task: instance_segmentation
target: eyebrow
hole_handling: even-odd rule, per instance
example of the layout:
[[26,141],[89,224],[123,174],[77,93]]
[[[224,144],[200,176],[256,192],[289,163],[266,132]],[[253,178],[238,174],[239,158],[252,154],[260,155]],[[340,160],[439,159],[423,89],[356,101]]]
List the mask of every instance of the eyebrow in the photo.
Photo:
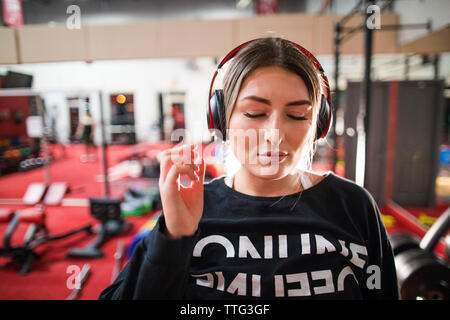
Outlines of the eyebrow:
[[[271,105],[271,101],[267,99],[260,97],[252,95],[242,98],[241,100],[251,100],[269,105],[270,106]],[[307,104],[308,105],[312,105],[311,101],[307,100],[295,100],[297,101],[292,101],[286,104],[286,106],[294,106]]]

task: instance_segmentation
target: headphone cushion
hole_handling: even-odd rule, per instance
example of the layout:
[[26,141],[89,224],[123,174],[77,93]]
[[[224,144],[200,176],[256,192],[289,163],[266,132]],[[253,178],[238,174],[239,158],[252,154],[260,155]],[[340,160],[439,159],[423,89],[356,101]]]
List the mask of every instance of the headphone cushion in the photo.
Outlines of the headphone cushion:
[[321,97],[321,104],[318,116],[316,134],[316,140],[321,139],[319,138],[324,138],[328,132],[330,127],[331,127],[332,121],[332,116],[331,107],[328,102],[325,96],[323,94]]
[[224,97],[223,90],[215,90],[210,100],[211,115],[212,117],[214,128],[211,128],[210,122],[209,107],[207,111],[208,112],[207,119],[209,129],[217,129],[222,135],[222,139],[225,140],[226,138],[226,123],[225,114]]

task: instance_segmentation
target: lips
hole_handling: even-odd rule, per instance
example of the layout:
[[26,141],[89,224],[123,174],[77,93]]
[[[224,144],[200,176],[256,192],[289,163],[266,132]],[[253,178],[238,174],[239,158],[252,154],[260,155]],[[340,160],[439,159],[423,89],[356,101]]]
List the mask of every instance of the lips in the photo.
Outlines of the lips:
[[277,152],[269,152],[271,151],[264,153],[259,153],[258,156],[275,157],[284,157],[288,155],[288,153],[286,152],[281,151]]
[[282,157],[287,156],[287,153],[285,152],[268,152],[262,155],[264,155],[270,157]]
[[267,153],[262,153],[258,154],[258,156],[261,162],[261,164],[266,165],[270,163],[272,164],[275,163],[280,163],[285,161],[287,157],[288,153],[286,152],[265,152]]

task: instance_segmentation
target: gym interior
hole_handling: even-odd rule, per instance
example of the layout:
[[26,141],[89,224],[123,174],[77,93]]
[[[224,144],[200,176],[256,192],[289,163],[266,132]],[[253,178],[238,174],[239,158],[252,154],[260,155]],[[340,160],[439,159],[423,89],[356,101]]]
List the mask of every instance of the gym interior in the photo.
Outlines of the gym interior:
[[[206,165],[205,182],[221,176],[234,164],[226,161],[222,145],[210,132],[206,113],[212,77],[227,52],[244,42],[261,37],[281,37],[302,45],[318,59],[328,77],[331,93],[333,122],[327,137],[317,142],[312,168],[316,172],[332,172],[367,189],[377,203],[394,252],[400,296],[404,300],[430,299],[445,300],[450,298],[450,237],[448,230],[450,222],[450,10],[449,0],[402,0],[380,1],[341,0],[235,0],[159,1],[103,0],[81,1],[3,0],[0,9],[0,196],[0,300],[93,300],[116,279],[140,241],[152,231],[162,211],[158,182],[160,175],[160,153],[182,142],[201,143]],[[221,86],[221,71],[214,85]]]

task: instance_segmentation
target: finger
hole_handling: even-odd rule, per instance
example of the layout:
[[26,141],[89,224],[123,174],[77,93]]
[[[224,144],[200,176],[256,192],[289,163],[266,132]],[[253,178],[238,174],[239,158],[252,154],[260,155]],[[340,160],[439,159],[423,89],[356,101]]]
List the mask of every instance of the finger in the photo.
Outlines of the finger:
[[195,145],[193,144],[185,144],[187,145],[182,145],[178,147],[171,149],[170,153],[172,158],[171,159],[173,162],[177,164],[182,163],[189,164],[193,163],[193,159],[196,152],[194,151]]
[[166,151],[161,152],[158,156],[160,163],[160,172],[159,183],[162,184],[165,182],[168,173],[173,164],[171,160],[171,158],[169,150],[164,150]]
[[192,182],[195,184],[199,184],[197,183],[203,184],[204,182],[205,175],[206,169],[206,164],[205,160],[201,157],[200,157],[195,161],[197,162],[196,164],[197,168],[196,168],[195,172],[199,178],[200,179]]
[[[170,149],[165,150],[158,155],[160,163],[160,182],[164,183],[168,173],[173,164],[187,164],[191,165],[194,161],[195,154],[193,151],[195,145],[189,145],[183,144],[185,145],[178,145]],[[192,168],[195,169],[195,164]]]
[[178,180],[180,174],[185,174],[189,176],[193,181],[198,181],[196,180],[200,178],[199,177],[191,167],[186,165],[178,164],[174,164],[169,171],[165,183],[174,186],[178,187],[179,183]]

